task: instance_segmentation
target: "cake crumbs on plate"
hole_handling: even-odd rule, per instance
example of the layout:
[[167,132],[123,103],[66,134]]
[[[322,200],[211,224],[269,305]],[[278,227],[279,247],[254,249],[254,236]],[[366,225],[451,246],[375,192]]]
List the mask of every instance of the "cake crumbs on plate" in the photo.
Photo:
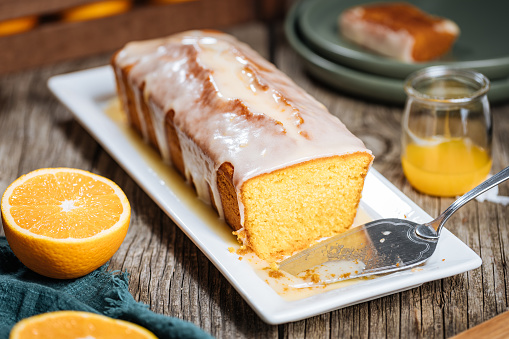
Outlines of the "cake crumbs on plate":
[[304,279],[309,279],[314,283],[318,283],[321,281],[320,276],[318,273],[316,273],[317,268],[316,267],[314,268],[308,269],[302,272],[298,275],[301,279],[306,280]]
[[284,273],[279,270],[275,270],[271,269],[268,273],[269,277],[274,278],[276,279],[281,278],[285,276]]
[[238,250],[237,248],[236,254],[239,255],[244,255],[250,252],[250,249],[244,245],[242,245]]
[[278,266],[274,263],[270,263],[270,266],[266,267],[265,267],[261,270],[265,270],[268,271],[268,276],[275,279],[282,278],[286,276],[282,271],[280,271]]
[[234,253],[235,251],[236,250],[232,247],[228,247],[228,251],[231,253]]

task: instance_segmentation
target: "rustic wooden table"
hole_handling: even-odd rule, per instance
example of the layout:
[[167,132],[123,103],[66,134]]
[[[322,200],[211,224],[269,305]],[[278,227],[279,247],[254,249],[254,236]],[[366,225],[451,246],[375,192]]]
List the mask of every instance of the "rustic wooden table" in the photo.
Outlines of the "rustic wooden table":
[[[475,270],[437,281],[430,282],[413,289],[292,323],[275,326],[264,323],[221,274],[173,222],[164,213],[49,92],[46,82],[50,76],[107,64],[110,58],[109,54],[73,61],[0,77],[0,192],[17,177],[37,168],[63,166],[85,169],[113,179],[124,189],[132,205],[132,222],[125,241],[110,262],[111,269],[127,271],[130,275],[130,291],[136,299],[148,304],[153,311],[191,321],[216,337],[265,338],[325,338],[348,337],[377,338],[450,337],[506,311],[509,304],[509,207],[487,202],[472,202],[452,217],[446,227],[482,257],[483,266]],[[373,150],[376,157],[374,167],[432,216],[437,215],[453,201],[425,196],[412,189],[404,178],[400,164],[400,126],[402,107],[384,105],[349,96],[326,87],[310,79],[303,70],[301,62],[285,41],[280,25],[274,31],[262,24],[248,24],[227,30],[267,57],[272,56],[276,65],[325,105]],[[509,103],[492,107],[494,120],[493,173],[509,165]],[[500,195],[509,196],[509,184],[500,185]],[[276,47],[270,52],[269,45]]]

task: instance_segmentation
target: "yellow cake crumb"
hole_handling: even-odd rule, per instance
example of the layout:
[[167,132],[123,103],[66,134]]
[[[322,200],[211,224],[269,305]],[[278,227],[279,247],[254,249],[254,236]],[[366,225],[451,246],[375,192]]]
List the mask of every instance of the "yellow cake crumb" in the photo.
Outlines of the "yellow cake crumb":
[[269,277],[277,279],[277,278],[281,278],[285,276],[281,271],[277,270],[271,270],[268,272],[269,276]]
[[244,255],[250,252],[250,250],[247,246],[243,245],[238,249],[237,248],[236,254],[239,255]]
[[[290,254],[303,249],[319,239],[343,232],[350,228],[356,215],[365,177],[373,157],[365,153],[356,153],[348,155],[317,159],[289,167],[250,179],[244,183],[241,192],[245,209],[244,234],[236,233],[239,238],[244,239],[259,257],[270,262],[279,260]],[[278,231],[274,237],[274,230]]]

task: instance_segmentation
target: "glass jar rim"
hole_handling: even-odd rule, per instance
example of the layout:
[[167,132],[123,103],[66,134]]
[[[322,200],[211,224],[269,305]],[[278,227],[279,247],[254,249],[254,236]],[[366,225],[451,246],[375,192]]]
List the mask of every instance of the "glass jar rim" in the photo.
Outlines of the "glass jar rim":
[[[473,101],[487,93],[490,87],[490,82],[488,78],[481,73],[468,69],[457,68],[446,66],[432,66],[424,68],[409,75],[404,84],[404,89],[406,93],[416,99],[423,101],[433,102],[437,104],[461,104]],[[418,82],[429,79],[450,78],[454,76],[475,82],[480,87],[468,95],[455,98],[448,98],[444,96],[434,96],[423,93],[415,88],[415,86]]]

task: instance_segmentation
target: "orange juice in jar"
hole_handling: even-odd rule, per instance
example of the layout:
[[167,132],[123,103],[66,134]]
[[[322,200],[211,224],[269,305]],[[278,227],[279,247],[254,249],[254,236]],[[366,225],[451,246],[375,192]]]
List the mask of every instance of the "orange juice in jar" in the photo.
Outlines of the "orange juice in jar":
[[409,77],[405,84],[405,90],[408,95],[402,123],[402,154],[401,159],[404,173],[410,184],[420,192],[436,196],[456,196],[465,193],[483,181],[491,170],[491,145],[492,135],[491,114],[486,94],[489,88],[489,80],[481,74],[473,71],[447,68],[443,66],[437,66],[418,71]]

